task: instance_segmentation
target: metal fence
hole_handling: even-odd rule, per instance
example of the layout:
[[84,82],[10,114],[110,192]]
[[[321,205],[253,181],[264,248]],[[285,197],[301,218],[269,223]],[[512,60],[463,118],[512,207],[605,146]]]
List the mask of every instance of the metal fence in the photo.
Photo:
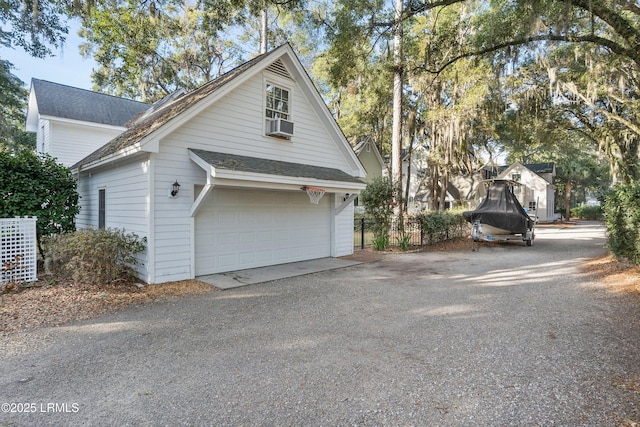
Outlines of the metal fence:
[[37,280],[37,253],[36,248],[37,244],[36,233],[36,217],[27,217],[23,218],[12,218],[0,219],[0,283],[11,283],[32,282]]
[[[429,232],[424,229],[421,219],[411,218],[404,218],[404,232],[401,232],[397,218],[392,221],[389,233],[389,246],[400,246],[404,238],[408,246],[417,247],[427,245],[460,237],[468,233],[468,227],[462,226],[450,228],[436,232]],[[373,229],[375,225],[373,221],[364,217],[354,219],[354,247],[362,249],[366,247],[374,246],[374,238]]]

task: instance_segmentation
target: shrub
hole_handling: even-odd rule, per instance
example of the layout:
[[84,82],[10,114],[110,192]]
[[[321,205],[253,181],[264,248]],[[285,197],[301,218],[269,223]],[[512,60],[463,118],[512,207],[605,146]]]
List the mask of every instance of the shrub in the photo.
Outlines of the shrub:
[[135,255],[145,250],[146,238],[140,239],[135,233],[128,233],[120,229],[86,229],[68,233],[56,235],[46,239],[46,254],[53,273],[59,276],[72,278],[75,283],[104,284],[126,279],[135,272],[135,267],[140,263]]
[[630,184],[620,185],[611,190],[605,197],[604,203],[602,207],[608,237],[607,246],[615,257],[624,258],[636,265],[640,265],[640,183],[635,182]]
[[389,234],[394,207],[394,201],[398,203],[394,196],[397,192],[394,187],[390,179],[380,177],[373,180],[360,195],[360,201],[364,204],[366,216],[372,220],[372,230],[374,237],[374,245],[377,250],[385,250],[389,243]]
[[575,207],[571,209],[571,217],[587,220],[603,220],[602,210],[600,206],[594,206],[584,205],[582,206]]
[[3,193],[0,199],[0,217],[10,218],[14,217],[31,216],[37,216],[36,228],[38,245],[38,249],[42,253],[43,249],[42,245],[43,237],[75,230],[75,217],[79,210],[78,201],[77,184],[69,168],[60,164],[51,156],[44,154],[37,154],[30,150],[24,149],[14,153],[0,152],[0,181]]
[[447,240],[458,236],[462,234],[466,221],[460,212],[438,211],[432,211],[418,216],[421,220],[423,235],[426,239],[428,244],[433,244],[439,241]]

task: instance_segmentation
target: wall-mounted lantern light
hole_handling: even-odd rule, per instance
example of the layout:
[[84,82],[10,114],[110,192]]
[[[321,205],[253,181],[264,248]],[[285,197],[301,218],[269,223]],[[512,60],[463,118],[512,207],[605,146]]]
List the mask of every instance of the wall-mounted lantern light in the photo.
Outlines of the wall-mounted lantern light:
[[180,185],[177,180],[173,183],[172,187],[172,191],[170,193],[172,198],[173,197],[177,196],[178,193],[180,188]]

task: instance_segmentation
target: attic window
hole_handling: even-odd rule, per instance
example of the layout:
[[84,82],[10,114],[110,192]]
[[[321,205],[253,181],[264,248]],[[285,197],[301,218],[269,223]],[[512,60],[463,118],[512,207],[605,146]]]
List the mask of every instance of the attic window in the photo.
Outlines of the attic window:
[[522,181],[521,180],[521,174],[512,174],[511,177],[512,180],[518,182]]
[[289,92],[288,90],[269,83],[267,83],[266,90],[266,119],[275,119],[280,118],[286,120],[289,118],[289,109],[290,103]]
[[282,86],[274,84],[270,82],[266,82],[265,91],[265,108],[266,128],[265,133],[270,136],[289,140],[293,135],[294,124],[290,121],[291,113],[291,90]]

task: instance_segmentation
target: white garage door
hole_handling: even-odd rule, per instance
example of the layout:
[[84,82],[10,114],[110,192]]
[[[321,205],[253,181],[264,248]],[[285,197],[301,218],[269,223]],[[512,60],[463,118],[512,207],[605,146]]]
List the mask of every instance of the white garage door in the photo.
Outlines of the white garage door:
[[331,239],[329,198],[325,195],[317,205],[311,204],[305,192],[287,192],[222,189],[218,188],[213,190],[204,203],[195,219],[195,257],[196,275],[202,275],[325,257],[330,256],[330,245]]

